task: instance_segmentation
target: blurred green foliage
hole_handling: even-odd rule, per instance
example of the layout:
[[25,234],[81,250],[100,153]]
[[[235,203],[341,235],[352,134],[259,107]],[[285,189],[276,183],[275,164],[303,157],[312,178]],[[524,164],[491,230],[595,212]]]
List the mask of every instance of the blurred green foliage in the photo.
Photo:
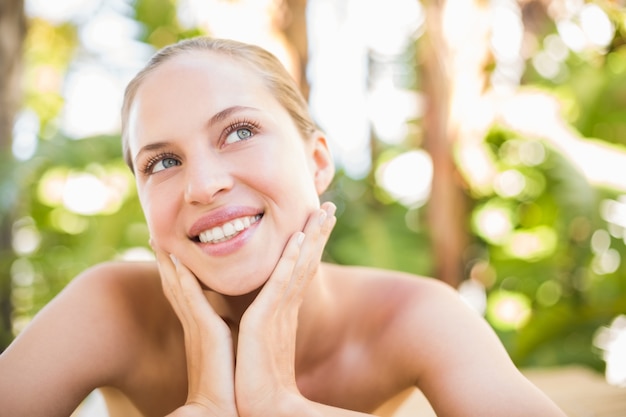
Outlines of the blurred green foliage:
[[[524,179],[524,191],[507,197],[494,192],[475,196],[468,190],[474,208],[471,214],[473,245],[467,250],[467,278],[480,282],[488,291],[487,316],[518,365],[550,365],[581,362],[601,370],[603,364],[591,341],[597,329],[626,311],[626,233],[616,225],[608,224],[601,214],[602,203],[618,199],[620,192],[592,187],[570,163],[544,141],[529,138],[495,125],[484,140],[500,172],[508,171]],[[118,135],[68,139],[59,129],[59,120],[64,104],[61,92],[64,74],[81,50],[76,27],[69,23],[57,25],[34,18],[27,39],[24,106],[38,115],[40,121],[38,150],[32,158],[11,167],[14,188],[19,191],[14,230],[16,253],[1,259],[11,273],[14,311],[13,318],[16,331],[82,270],[98,262],[125,257],[130,250],[140,254],[148,248],[148,233],[134,189],[134,180],[122,159]],[[326,197],[338,204],[338,224],[327,247],[327,258],[338,263],[369,265],[427,275],[434,269],[429,244],[429,230],[423,207],[407,208],[394,201],[375,185],[372,174],[358,181],[340,172]],[[545,80],[528,64],[524,84],[539,87],[562,99],[568,122],[584,136],[613,143],[618,147],[626,145],[626,51],[622,29],[619,25],[611,49],[593,54],[570,54],[558,79]],[[142,28],[138,39],[157,48],[182,38],[200,34],[203,30],[182,28],[176,19],[176,3],[169,0],[136,0],[132,5],[135,19]],[[54,185],[80,176],[98,179],[115,191],[108,206],[96,213],[78,213],[69,209]],[[479,224],[484,213],[499,213],[510,222],[509,241],[486,235]],[[515,153],[530,145],[544,156],[532,164],[521,162]],[[608,251],[618,258],[617,267],[603,270],[596,265]],[[537,241],[536,249],[521,254],[511,242],[525,240]],[[504,320],[498,309],[511,307],[520,311],[513,321]],[[393,146],[375,143],[374,160]],[[604,252],[594,249],[593,238],[604,239]],[[625,14],[611,10],[617,21],[624,21]],[[405,72],[413,77],[414,67]]]
[[[548,243],[546,250],[525,259],[507,251],[506,245],[484,243],[489,262],[497,279],[492,284],[492,288],[524,295],[529,300],[532,313],[522,326],[509,329],[496,328],[515,361],[524,365],[551,365],[569,363],[582,363],[598,368],[602,367],[600,357],[593,352],[593,335],[598,328],[626,310],[626,266],[622,261],[618,268],[608,273],[594,271],[593,265],[598,259],[591,245],[593,234],[599,231],[608,235],[606,222],[598,212],[602,200],[616,197],[613,192],[592,188],[570,163],[544,144],[546,148],[546,156],[544,162],[532,167],[507,164],[504,159],[500,159],[502,170],[517,169],[538,185],[536,192],[509,199],[495,195],[479,200],[479,206],[494,203],[509,210],[513,218],[515,233],[543,230],[551,232],[557,241]],[[494,129],[486,139],[496,153],[509,143],[520,140],[515,133]],[[610,246],[617,248],[624,254],[624,242],[612,237]]]
[[[14,226],[14,238],[18,256],[11,269],[14,285],[13,298],[16,318],[28,317],[41,308],[73,278],[85,269],[96,263],[118,258],[128,249],[147,246],[149,236],[133,185],[133,177],[120,156],[121,150],[119,136],[106,136],[77,140],[57,136],[40,143],[36,156],[19,166],[22,191],[17,210],[20,214]],[[55,184],[74,175],[91,175],[104,181],[116,181],[122,185],[118,187],[119,202],[110,210],[94,215],[79,214],[68,209],[60,198],[55,198]],[[25,242],[23,250],[19,242],[22,235]],[[36,245],[29,246],[33,238]]]

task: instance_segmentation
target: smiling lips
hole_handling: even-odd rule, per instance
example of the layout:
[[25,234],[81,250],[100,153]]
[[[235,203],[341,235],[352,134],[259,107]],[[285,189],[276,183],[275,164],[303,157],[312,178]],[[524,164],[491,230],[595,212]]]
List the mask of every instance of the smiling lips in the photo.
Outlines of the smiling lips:
[[238,218],[207,230],[199,234],[198,239],[203,243],[218,243],[223,242],[232,238],[239,234],[241,232],[260,220],[262,216],[259,214],[252,216],[246,216]]

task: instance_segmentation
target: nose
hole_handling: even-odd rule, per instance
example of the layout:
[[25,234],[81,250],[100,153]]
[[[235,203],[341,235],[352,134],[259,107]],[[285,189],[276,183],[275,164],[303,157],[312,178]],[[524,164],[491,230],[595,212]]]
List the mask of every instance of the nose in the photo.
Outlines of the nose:
[[184,193],[185,201],[190,204],[208,204],[213,202],[217,196],[232,188],[233,184],[233,178],[226,166],[215,157],[209,157],[206,155],[199,155],[187,161],[185,192]]

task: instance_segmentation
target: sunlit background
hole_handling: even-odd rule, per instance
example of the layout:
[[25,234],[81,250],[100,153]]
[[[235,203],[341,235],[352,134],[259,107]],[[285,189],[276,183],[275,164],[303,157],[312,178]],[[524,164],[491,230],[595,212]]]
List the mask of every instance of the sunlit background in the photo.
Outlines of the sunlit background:
[[[398,269],[441,278],[458,287],[468,302],[488,318],[516,362],[522,366],[579,363],[604,372],[609,383],[626,386],[626,49],[626,12],[609,2],[496,0],[481,2],[447,0],[441,8],[414,0],[236,0],[25,0],[30,29],[26,39],[23,107],[15,122],[13,144],[21,198],[16,202],[11,273],[14,335],[20,331],[36,311],[80,271],[97,262],[110,259],[150,259],[148,235],[135,194],[132,176],[120,157],[119,118],[123,88],[157,48],[185,37],[206,34],[257,43],[275,53],[303,86],[316,122],[328,134],[339,174],[328,196],[339,205],[339,224],[328,247],[329,260]],[[437,196],[456,191],[464,203],[449,211]],[[437,212],[454,214],[451,231],[438,228]],[[460,265],[455,276],[438,276],[446,262]],[[439,64],[440,73],[426,70]],[[456,250],[454,242],[467,242]]]

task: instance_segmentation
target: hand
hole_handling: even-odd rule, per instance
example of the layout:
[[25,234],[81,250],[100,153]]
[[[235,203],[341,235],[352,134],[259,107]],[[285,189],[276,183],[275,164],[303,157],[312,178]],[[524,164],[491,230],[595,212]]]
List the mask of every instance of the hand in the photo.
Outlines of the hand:
[[190,270],[158,248],[154,248],[156,255],[164,291],[183,327],[186,353],[188,382],[188,395],[186,405],[174,411],[173,416],[213,416],[218,417],[237,416],[234,388],[234,357],[231,331],[226,323],[214,310],[206,298],[197,279]]
[[238,346],[235,385],[238,410],[242,416],[261,415],[277,415],[277,408],[302,398],[296,385],[295,362],[296,333],[298,322],[298,313],[308,285],[316,275],[324,248],[336,220],[334,216],[336,207],[331,203],[325,203],[320,210],[315,211],[309,218],[303,232],[296,232],[288,242],[272,274],[255,300],[247,310],[241,320]]

